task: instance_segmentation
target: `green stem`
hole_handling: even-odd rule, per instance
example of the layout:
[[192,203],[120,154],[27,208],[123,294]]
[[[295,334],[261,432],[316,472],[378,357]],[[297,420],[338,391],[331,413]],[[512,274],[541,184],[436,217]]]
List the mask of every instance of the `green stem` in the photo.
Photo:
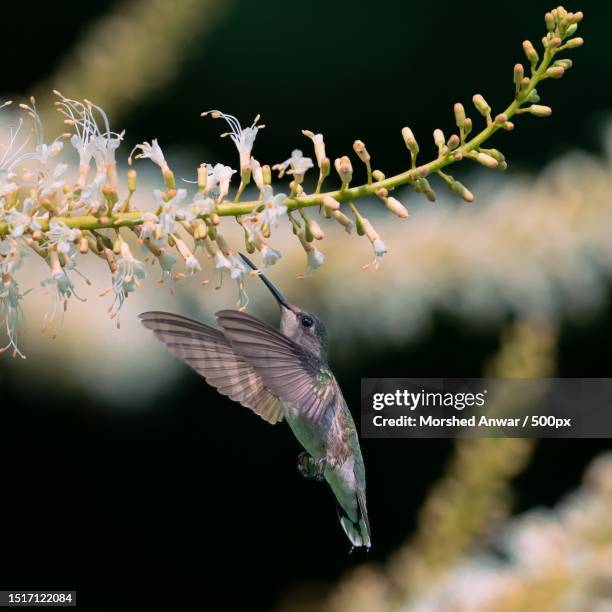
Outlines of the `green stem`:
[[[459,154],[463,157],[478,148],[502,127],[494,121],[479,133],[456,149],[426,164],[381,180],[352,187],[347,187],[323,193],[316,192],[309,195],[288,198],[282,203],[292,210],[321,205],[324,197],[331,197],[340,202],[351,202],[357,199],[373,195],[381,188],[391,190],[399,186],[412,183],[420,177],[428,176],[455,162],[455,155]],[[62,223],[71,228],[87,230],[135,226],[141,224],[143,212],[121,212],[110,218],[102,218],[90,215],[63,217],[53,217],[54,221]],[[512,118],[544,76],[556,52],[556,49],[546,49],[542,61],[530,80],[529,84],[520,94],[503,112],[508,119]],[[261,201],[257,200],[242,202],[230,202],[226,200],[218,205],[215,212],[220,216],[236,216],[248,214],[261,205]],[[8,234],[9,228],[5,222],[0,222],[0,235]],[[42,225],[43,230],[48,230],[48,222]]]

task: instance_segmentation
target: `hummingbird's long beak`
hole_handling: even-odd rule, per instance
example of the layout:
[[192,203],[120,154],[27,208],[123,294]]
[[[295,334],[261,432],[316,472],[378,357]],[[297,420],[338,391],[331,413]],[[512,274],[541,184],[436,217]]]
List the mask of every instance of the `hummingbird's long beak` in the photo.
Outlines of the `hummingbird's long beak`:
[[257,267],[248,257],[241,253],[239,253],[243,261],[252,269],[257,272],[258,276],[270,291],[275,298],[281,306],[289,310],[293,310],[293,307],[290,305],[282,294],[272,283]]

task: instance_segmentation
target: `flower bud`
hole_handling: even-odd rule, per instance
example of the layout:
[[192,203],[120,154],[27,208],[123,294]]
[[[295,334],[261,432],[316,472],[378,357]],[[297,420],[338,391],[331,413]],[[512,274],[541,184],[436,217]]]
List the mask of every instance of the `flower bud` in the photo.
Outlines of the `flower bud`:
[[533,89],[530,93],[526,101],[530,103],[537,103],[540,101],[540,97],[537,92],[537,90]]
[[165,183],[168,190],[172,190],[176,189],[176,187],[175,178],[173,173],[170,169],[166,169],[163,173]]
[[385,179],[385,175],[382,171],[378,170],[374,170],[372,174],[373,177],[375,181],[381,181]]
[[560,67],[566,70],[570,69],[573,65],[573,63],[571,59],[562,59],[554,62],[553,67]]
[[433,136],[434,142],[438,148],[439,149],[440,149],[445,146],[445,137],[443,131],[440,129],[435,129],[433,133]]
[[461,129],[463,128],[466,117],[464,108],[461,103],[455,103],[454,107],[455,121],[458,128]]
[[531,105],[527,110],[533,115],[539,117],[547,117],[551,116],[552,112],[552,108],[548,106],[538,105]]
[[353,144],[353,149],[359,158],[362,162],[366,163],[370,161],[370,156],[366,148],[364,143],[360,140],[356,140]]
[[263,182],[264,185],[270,185],[272,181],[272,171],[269,165],[267,164],[261,166],[261,178]]
[[136,191],[137,185],[137,174],[135,170],[134,169],[130,169],[127,173],[127,179],[128,191],[132,193]]
[[411,154],[415,157],[419,154],[419,147],[417,142],[411,129],[407,127],[403,127],[401,131],[404,141]]
[[524,52],[532,67],[536,65],[539,60],[539,56],[533,45],[528,39],[523,42],[523,48]]
[[472,119],[468,117],[466,117],[464,124],[464,130],[465,136],[467,136],[471,133],[472,129]]
[[470,190],[466,188],[463,184],[458,181],[454,181],[450,186],[451,190],[464,200],[464,201],[469,202],[473,202],[474,196]]
[[448,149],[452,150],[456,148],[460,145],[460,139],[458,135],[454,134],[452,134],[449,138],[447,143]]
[[353,223],[351,219],[345,215],[339,210],[333,210],[331,214],[333,218],[337,220],[345,229],[347,233],[351,233],[353,227]]
[[550,78],[558,79],[562,77],[563,76],[565,72],[564,68],[563,68],[559,66],[555,67],[551,67],[547,69],[545,75]]
[[520,89],[524,76],[524,68],[522,64],[518,63],[514,67],[513,80],[517,90]]
[[570,49],[580,47],[584,44],[584,40],[580,37],[576,37],[567,41],[566,45],[565,43],[566,48]]
[[485,100],[481,94],[475,94],[472,99],[475,106],[482,116],[488,117],[491,112],[491,108]]
[[566,30],[565,35],[565,39],[574,35],[578,28],[577,24],[571,24]]
[[409,216],[408,211],[405,206],[400,203],[396,198],[392,197],[387,197],[385,200],[385,204],[388,209],[400,218],[405,218]]
[[479,152],[476,156],[476,161],[489,168],[494,169],[498,167],[498,161],[492,156],[485,153]]
[[353,172],[352,165],[349,158],[346,155],[340,158],[336,158],[335,163],[334,161],[335,168],[344,186],[352,181],[352,174]]
[[555,29],[556,25],[556,21],[552,13],[548,11],[545,15],[545,20],[546,26],[548,31],[551,32]]
[[323,206],[332,211],[338,210],[340,207],[340,203],[332,197],[327,195],[323,197],[322,202]]

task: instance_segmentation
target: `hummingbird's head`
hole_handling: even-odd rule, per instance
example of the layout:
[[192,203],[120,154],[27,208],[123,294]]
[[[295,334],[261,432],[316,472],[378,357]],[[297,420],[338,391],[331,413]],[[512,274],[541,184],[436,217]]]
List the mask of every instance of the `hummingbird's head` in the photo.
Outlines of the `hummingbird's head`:
[[260,272],[253,262],[244,255],[240,254],[241,258],[254,270],[258,272],[258,276],[270,291],[279,304],[281,315],[280,327],[283,334],[290,338],[299,345],[307,349],[320,359],[326,360],[329,344],[326,328],[321,320],[315,316],[289,303],[282,294],[265,275]]

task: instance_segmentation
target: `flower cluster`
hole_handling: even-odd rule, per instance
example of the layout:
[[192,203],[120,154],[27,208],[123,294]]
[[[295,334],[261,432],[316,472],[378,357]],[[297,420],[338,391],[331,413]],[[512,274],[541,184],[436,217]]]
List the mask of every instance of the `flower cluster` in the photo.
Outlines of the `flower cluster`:
[[[296,148],[286,160],[271,166],[254,158],[253,150],[257,134],[263,128],[258,117],[245,129],[235,117],[213,109],[202,114],[225,122],[238,153],[238,169],[219,163],[202,163],[197,170],[194,193],[177,186],[174,174],[157,139],[137,145],[128,160],[148,159],[159,167],[164,187],[150,194],[154,210],[137,210],[132,200],[137,187],[136,170],[129,168],[125,188],[119,184],[116,154],[125,133],[112,131],[105,111],[88,100],[73,100],[57,92],[57,106],[71,132],[45,143],[42,124],[33,101],[19,105],[22,113],[2,149],[0,160],[0,270],[3,278],[0,293],[0,322],[9,341],[4,348],[23,356],[17,345],[21,292],[15,274],[26,251],[34,253],[46,262],[50,273],[40,284],[52,295],[52,305],[44,321],[47,326],[77,293],[74,282],[80,255],[95,254],[109,267],[110,286],[102,295],[113,292],[110,315],[117,320],[124,301],[145,276],[144,264],[134,253],[134,243],[160,264],[161,280],[176,280],[202,271],[201,255],[210,258],[221,279],[225,275],[237,284],[240,308],[246,307],[245,281],[250,272],[221,232],[221,217],[233,216],[244,231],[244,247],[249,253],[260,252],[264,267],[276,264],[282,255],[271,243],[272,236],[285,216],[306,256],[306,277],[326,261],[318,246],[325,232],[308,209],[320,211],[321,216],[368,239],[373,248],[373,264],[376,268],[388,249],[370,220],[359,211],[355,202],[369,195],[378,198],[396,217],[407,218],[408,210],[390,193],[399,186],[408,185],[431,201],[437,199],[428,178],[437,174],[453,193],[469,203],[475,198],[470,191],[442,169],[463,159],[471,159],[489,168],[506,169],[505,157],[498,150],[482,148],[486,140],[498,130],[512,130],[511,117],[524,113],[540,116],[550,115],[550,108],[540,105],[536,86],[547,78],[559,78],[572,66],[569,59],[554,60],[558,52],[582,45],[582,39],[573,37],[583,14],[569,13],[560,7],[545,16],[548,33],[543,40],[543,57],[528,40],[522,45],[531,68],[530,77],[520,63],[513,69],[514,100],[504,111],[495,115],[481,94],[473,96],[474,107],[485,118],[486,126],[471,138],[472,122],[461,103],[454,104],[454,116],[458,132],[447,138],[439,128],[432,134],[439,154],[428,163],[418,164],[419,146],[411,128],[401,130],[410,158],[407,170],[390,178],[373,166],[370,154],[362,140],[354,141],[353,152],[365,171],[366,183],[354,185],[353,161],[346,155],[329,160],[323,135],[303,130],[314,146],[314,160]],[[70,167],[60,154],[66,143],[78,152],[78,163]],[[277,188],[272,171],[289,178],[288,191]],[[333,165],[340,187],[323,192],[324,181],[331,179]],[[252,181],[256,188],[257,198],[246,201],[242,198]],[[305,179],[308,172],[318,168],[318,177],[312,190]],[[240,179],[234,194],[230,196],[234,174]]]

